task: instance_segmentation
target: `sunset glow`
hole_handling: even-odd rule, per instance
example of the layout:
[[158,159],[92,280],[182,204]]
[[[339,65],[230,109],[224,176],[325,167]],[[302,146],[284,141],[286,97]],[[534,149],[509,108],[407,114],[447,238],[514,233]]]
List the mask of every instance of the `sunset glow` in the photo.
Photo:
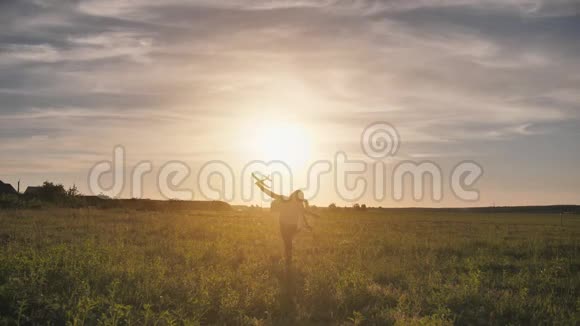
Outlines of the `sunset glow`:
[[276,121],[267,121],[256,126],[247,136],[241,135],[242,139],[249,145],[246,147],[249,160],[261,160],[268,161],[279,160],[291,166],[298,167],[304,164],[311,158],[312,146],[312,136],[308,130],[299,124]]
[[[0,9],[5,32],[0,38],[0,153],[0,180],[13,184],[37,185],[48,179],[75,186],[88,195],[87,172],[98,162],[109,159],[117,144],[127,150],[127,170],[142,161],[152,161],[156,170],[169,161],[185,162],[191,171],[183,185],[195,189],[197,170],[207,161],[221,160],[236,168],[252,160],[279,160],[302,169],[315,160],[332,160],[334,153],[344,152],[353,158],[376,162],[361,151],[360,136],[367,125],[383,121],[395,127],[401,138],[397,155],[384,162],[390,166],[402,160],[432,161],[448,172],[460,161],[472,160],[481,164],[486,174],[477,184],[481,197],[479,201],[466,203],[447,196],[440,201],[378,201],[366,196],[368,204],[388,206],[462,206],[577,203],[580,184],[579,163],[580,100],[578,96],[580,55],[575,31],[580,29],[575,2],[523,1],[204,1],[172,2],[87,0],[71,1],[9,1]],[[343,200],[334,193],[332,180],[321,179],[319,204]],[[145,197],[162,199],[166,197],[156,189],[157,175],[144,175]],[[124,187],[120,197],[131,198],[130,187]]]

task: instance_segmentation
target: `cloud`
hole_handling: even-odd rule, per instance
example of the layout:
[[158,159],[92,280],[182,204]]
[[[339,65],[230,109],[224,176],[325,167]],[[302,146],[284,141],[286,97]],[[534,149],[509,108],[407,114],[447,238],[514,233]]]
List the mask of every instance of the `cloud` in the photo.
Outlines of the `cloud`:
[[367,15],[381,13],[394,13],[425,9],[471,8],[484,11],[505,12],[518,13],[533,16],[561,16],[574,15],[579,12],[578,2],[571,0],[558,0],[554,1],[536,0],[436,0],[409,1],[403,0],[387,0],[383,1],[371,0],[255,0],[248,1],[238,0],[196,0],[185,3],[178,1],[166,1],[162,3],[150,0],[119,1],[107,0],[87,0],[80,2],[78,7],[80,11],[93,15],[135,17],[150,17],[145,13],[163,6],[171,6],[201,8],[212,8],[232,10],[245,10],[249,11],[297,9],[303,8],[312,9],[320,9],[326,12],[348,15]]
[[78,61],[91,61],[112,58],[128,58],[134,61],[146,63],[148,60],[147,56],[152,46],[152,42],[150,38],[142,37],[128,33],[103,33],[101,34],[95,34],[82,37],[68,37],[66,46],[58,48],[49,44],[7,44],[0,48],[4,55],[0,56],[0,65],[12,65],[24,63],[53,63],[65,61],[71,62]]
[[9,151],[13,167],[29,159],[35,152],[42,156],[54,152],[65,157],[76,150],[93,149],[90,159],[110,155],[111,146],[123,141],[137,157],[194,157],[236,152],[230,140],[236,138],[235,122],[257,116],[271,116],[315,125],[325,149],[358,148],[359,131],[372,121],[389,121],[399,129],[409,156],[434,155],[435,147],[440,157],[463,153],[493,153],[481,142],[504,143],[541,136],[559,135],[559,127],[566,123],[568,130],[580,126],[580,98],[576,95],[580,84],[580,48],[576,41],[578,1],[498,0],[394,1],[275,1],[207,0],[194,1],[110,0],[59,1],[3,1],[0,8],[3,29],[0,34],[0,120],[2,143],[0,150]]
[[51,46],[46,44],[37,45],[17,44],[12,44],[3,47],[3,54],[0,58],[1,58],[0,64],[14,64],[18,62],[24,62],[28,61],[33,62],[46,62],[46,63],[58,61],[61,57],[57,50]]

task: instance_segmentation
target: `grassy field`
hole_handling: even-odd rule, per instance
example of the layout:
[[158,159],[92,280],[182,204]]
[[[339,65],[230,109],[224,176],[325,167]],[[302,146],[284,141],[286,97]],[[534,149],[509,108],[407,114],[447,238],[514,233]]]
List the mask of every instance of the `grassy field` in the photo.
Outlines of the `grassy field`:
[[218,213],[190,212],[169,213],[120,210],[52,209],[43,211],[0,211],[0,324],[110,325],[283,324],[498,324],[580,324],[580,215],[566,216],[563,228],[557,215],[501,215],[457,213],[321,212],[321,217],[311,221],[315,231],[300,233],[295,242],[295,263],[290,275],[285,274],[277,219],[269,213],[258,211]]

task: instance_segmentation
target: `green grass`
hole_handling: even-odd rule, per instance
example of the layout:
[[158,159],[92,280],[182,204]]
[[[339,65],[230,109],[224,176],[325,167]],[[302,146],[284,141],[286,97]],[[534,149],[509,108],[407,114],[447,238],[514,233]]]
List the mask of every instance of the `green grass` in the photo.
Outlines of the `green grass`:
[[561,228],[559,216],[539,215],[496,215],[444,213],[321,212],[322,217],[311,221],[315,229],[313,233],[303,232],[296,238],[294,268],[290,276],[285,275],[277,219],[269,213],[255,212],[207,213],[199,212],[171,213],[115,210],[52,209],[43,211],[0,211],[0,324],[110,325],[283,324],[515,324],[580,324],[580,217],[569,215]]

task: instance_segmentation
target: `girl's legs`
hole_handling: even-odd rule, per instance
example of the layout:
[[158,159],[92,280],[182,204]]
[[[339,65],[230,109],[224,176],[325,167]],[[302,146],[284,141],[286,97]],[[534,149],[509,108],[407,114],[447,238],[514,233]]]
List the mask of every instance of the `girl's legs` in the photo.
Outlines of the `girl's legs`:
[[292,255],[293,239],[296,233],[297,229],[297,227],[293,225],[289,225],[281,224],[281,233],[284,244],[285,256],[286,264],[287,268],[290,268],[292,260]]
[[284,237],[284,244],[285,252],[286,266],[289,268],[291,266],[292,258],[292,254],[293,236],[288,236],[288,235]]

